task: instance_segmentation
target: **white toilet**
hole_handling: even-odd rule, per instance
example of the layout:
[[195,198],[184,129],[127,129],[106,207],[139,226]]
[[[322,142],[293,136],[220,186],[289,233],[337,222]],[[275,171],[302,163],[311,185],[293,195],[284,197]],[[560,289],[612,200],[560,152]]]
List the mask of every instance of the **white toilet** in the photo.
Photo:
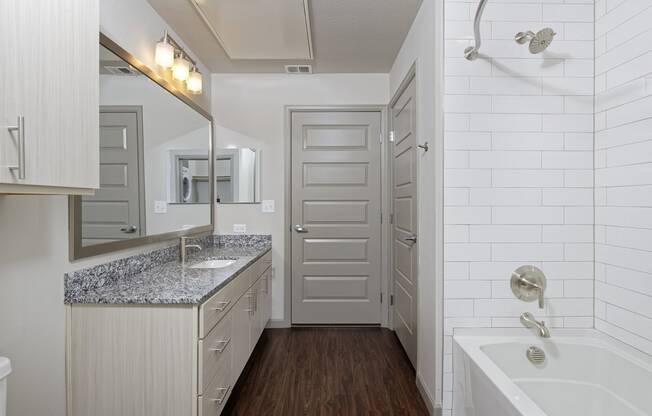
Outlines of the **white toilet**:
[[9,359],[4,357],[0,357],[0,416],[6,416],[6,403],[7,381],[7,377],[11,372],[11,365]]

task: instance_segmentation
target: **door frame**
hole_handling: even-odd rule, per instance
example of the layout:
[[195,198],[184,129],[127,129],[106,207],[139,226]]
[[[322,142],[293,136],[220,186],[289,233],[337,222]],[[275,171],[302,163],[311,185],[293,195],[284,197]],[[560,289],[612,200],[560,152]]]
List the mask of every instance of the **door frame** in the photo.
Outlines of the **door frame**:
[[308,106],[285,106],[285,171],[284,244],[285,253],[284,260],[285,275],[284,280],[284,320],[270,321],[270,327],[292,327],[292,203],[292,113],[309,112],[380,112],[381,120],[380,126],[381,130],[380,138],[381,192],[380,198],[381,208],[381,257],[380,284],[382,296],[381,307],[381,319],[379,325],[383,327],[388,327],[389,321],[389,287],[388,282],[389,264],[387,256],[387,247],[389,243],[389,208],[387,194],[388,185],[387,144],[389,140],[388,105],[330,105]]

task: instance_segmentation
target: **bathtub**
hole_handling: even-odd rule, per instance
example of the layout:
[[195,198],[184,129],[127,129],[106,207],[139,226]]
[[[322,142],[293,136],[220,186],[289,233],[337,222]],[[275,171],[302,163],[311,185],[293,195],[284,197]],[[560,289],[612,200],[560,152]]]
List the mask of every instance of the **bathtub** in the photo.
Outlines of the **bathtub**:
[[[453,338],[454,380],[453,403],[453,416],[637,416],[652,415],[652,358],[605,335],[593,330],[551,330],[552,338],[544,340],[524,330],[492,330],[457,331]],[[531,346],[542,348],[547,357],[543,364],[532,364],[526,356],[526,351]]]

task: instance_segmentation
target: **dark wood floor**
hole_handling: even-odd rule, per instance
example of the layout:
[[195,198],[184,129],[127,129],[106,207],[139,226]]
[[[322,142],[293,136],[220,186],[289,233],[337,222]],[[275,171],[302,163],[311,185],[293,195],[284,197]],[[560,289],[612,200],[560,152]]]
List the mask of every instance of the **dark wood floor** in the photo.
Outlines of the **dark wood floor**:
[[428,415],[427,410],[415,384],[415,372],[393,332],[378,328],[295,328],[265,330],[247,366],[234,389],[223,413],[227,415],[277,415],[281,416],[306,415]]

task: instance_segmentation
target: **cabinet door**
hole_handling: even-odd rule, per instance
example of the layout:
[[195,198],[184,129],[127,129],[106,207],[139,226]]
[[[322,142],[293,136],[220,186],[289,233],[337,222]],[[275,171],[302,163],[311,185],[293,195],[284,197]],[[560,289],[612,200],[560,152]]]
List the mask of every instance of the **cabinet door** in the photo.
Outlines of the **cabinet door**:
[[6,183],[12,181],[13,176],[9,168],[17,163],[18,159],[16,142],[14,138],[15,134],[8,131],[7,127],[16,123],[17,113],[15,90],[20,69],[17,63],[20,51],[17,28],[15,21],[19,1],[3,0],[0,3],[0,52],[0,99],[0,183]]
[[250,344],[249,348],[252,352],[258,340],[260,323],[259,314],[258,308],[260,304],[260,287],[259,289],[260,279],[252,286],[252,294],[254,301],[254,311],[252,317],[250,329]]
[[263,275],[261,279],[261,293],[262,293],[260,309],[261,331],[265,329],[268,323],[271,316],[271,266]]
[[[7,176],[6,165],[0,178],[3,183],[68,188],[98,188],[99,181],[99,0],[2,0],[3,5],[0,38],[8,38],[12,44],[8,56],[3,56],[1,64],[8,73],[2,76],[13,83],[9,104],[5,106],[2,123],[14,124],[18,116],[24,117],[24,152],[25,180],[14,174]],[[3,145],[17,147],[17,137],[7,138],[3,131]],[[16,149],[6,153],[6,158],[17,164]]]
[[253,309],[253,304],[252,291],[250,290],[243,295],[231,310],[233,322],[232,333],[232,342],[233,346],[232,359],[232,370],[233,383],[236,382],[248,359],[250,354],[250,331]]

